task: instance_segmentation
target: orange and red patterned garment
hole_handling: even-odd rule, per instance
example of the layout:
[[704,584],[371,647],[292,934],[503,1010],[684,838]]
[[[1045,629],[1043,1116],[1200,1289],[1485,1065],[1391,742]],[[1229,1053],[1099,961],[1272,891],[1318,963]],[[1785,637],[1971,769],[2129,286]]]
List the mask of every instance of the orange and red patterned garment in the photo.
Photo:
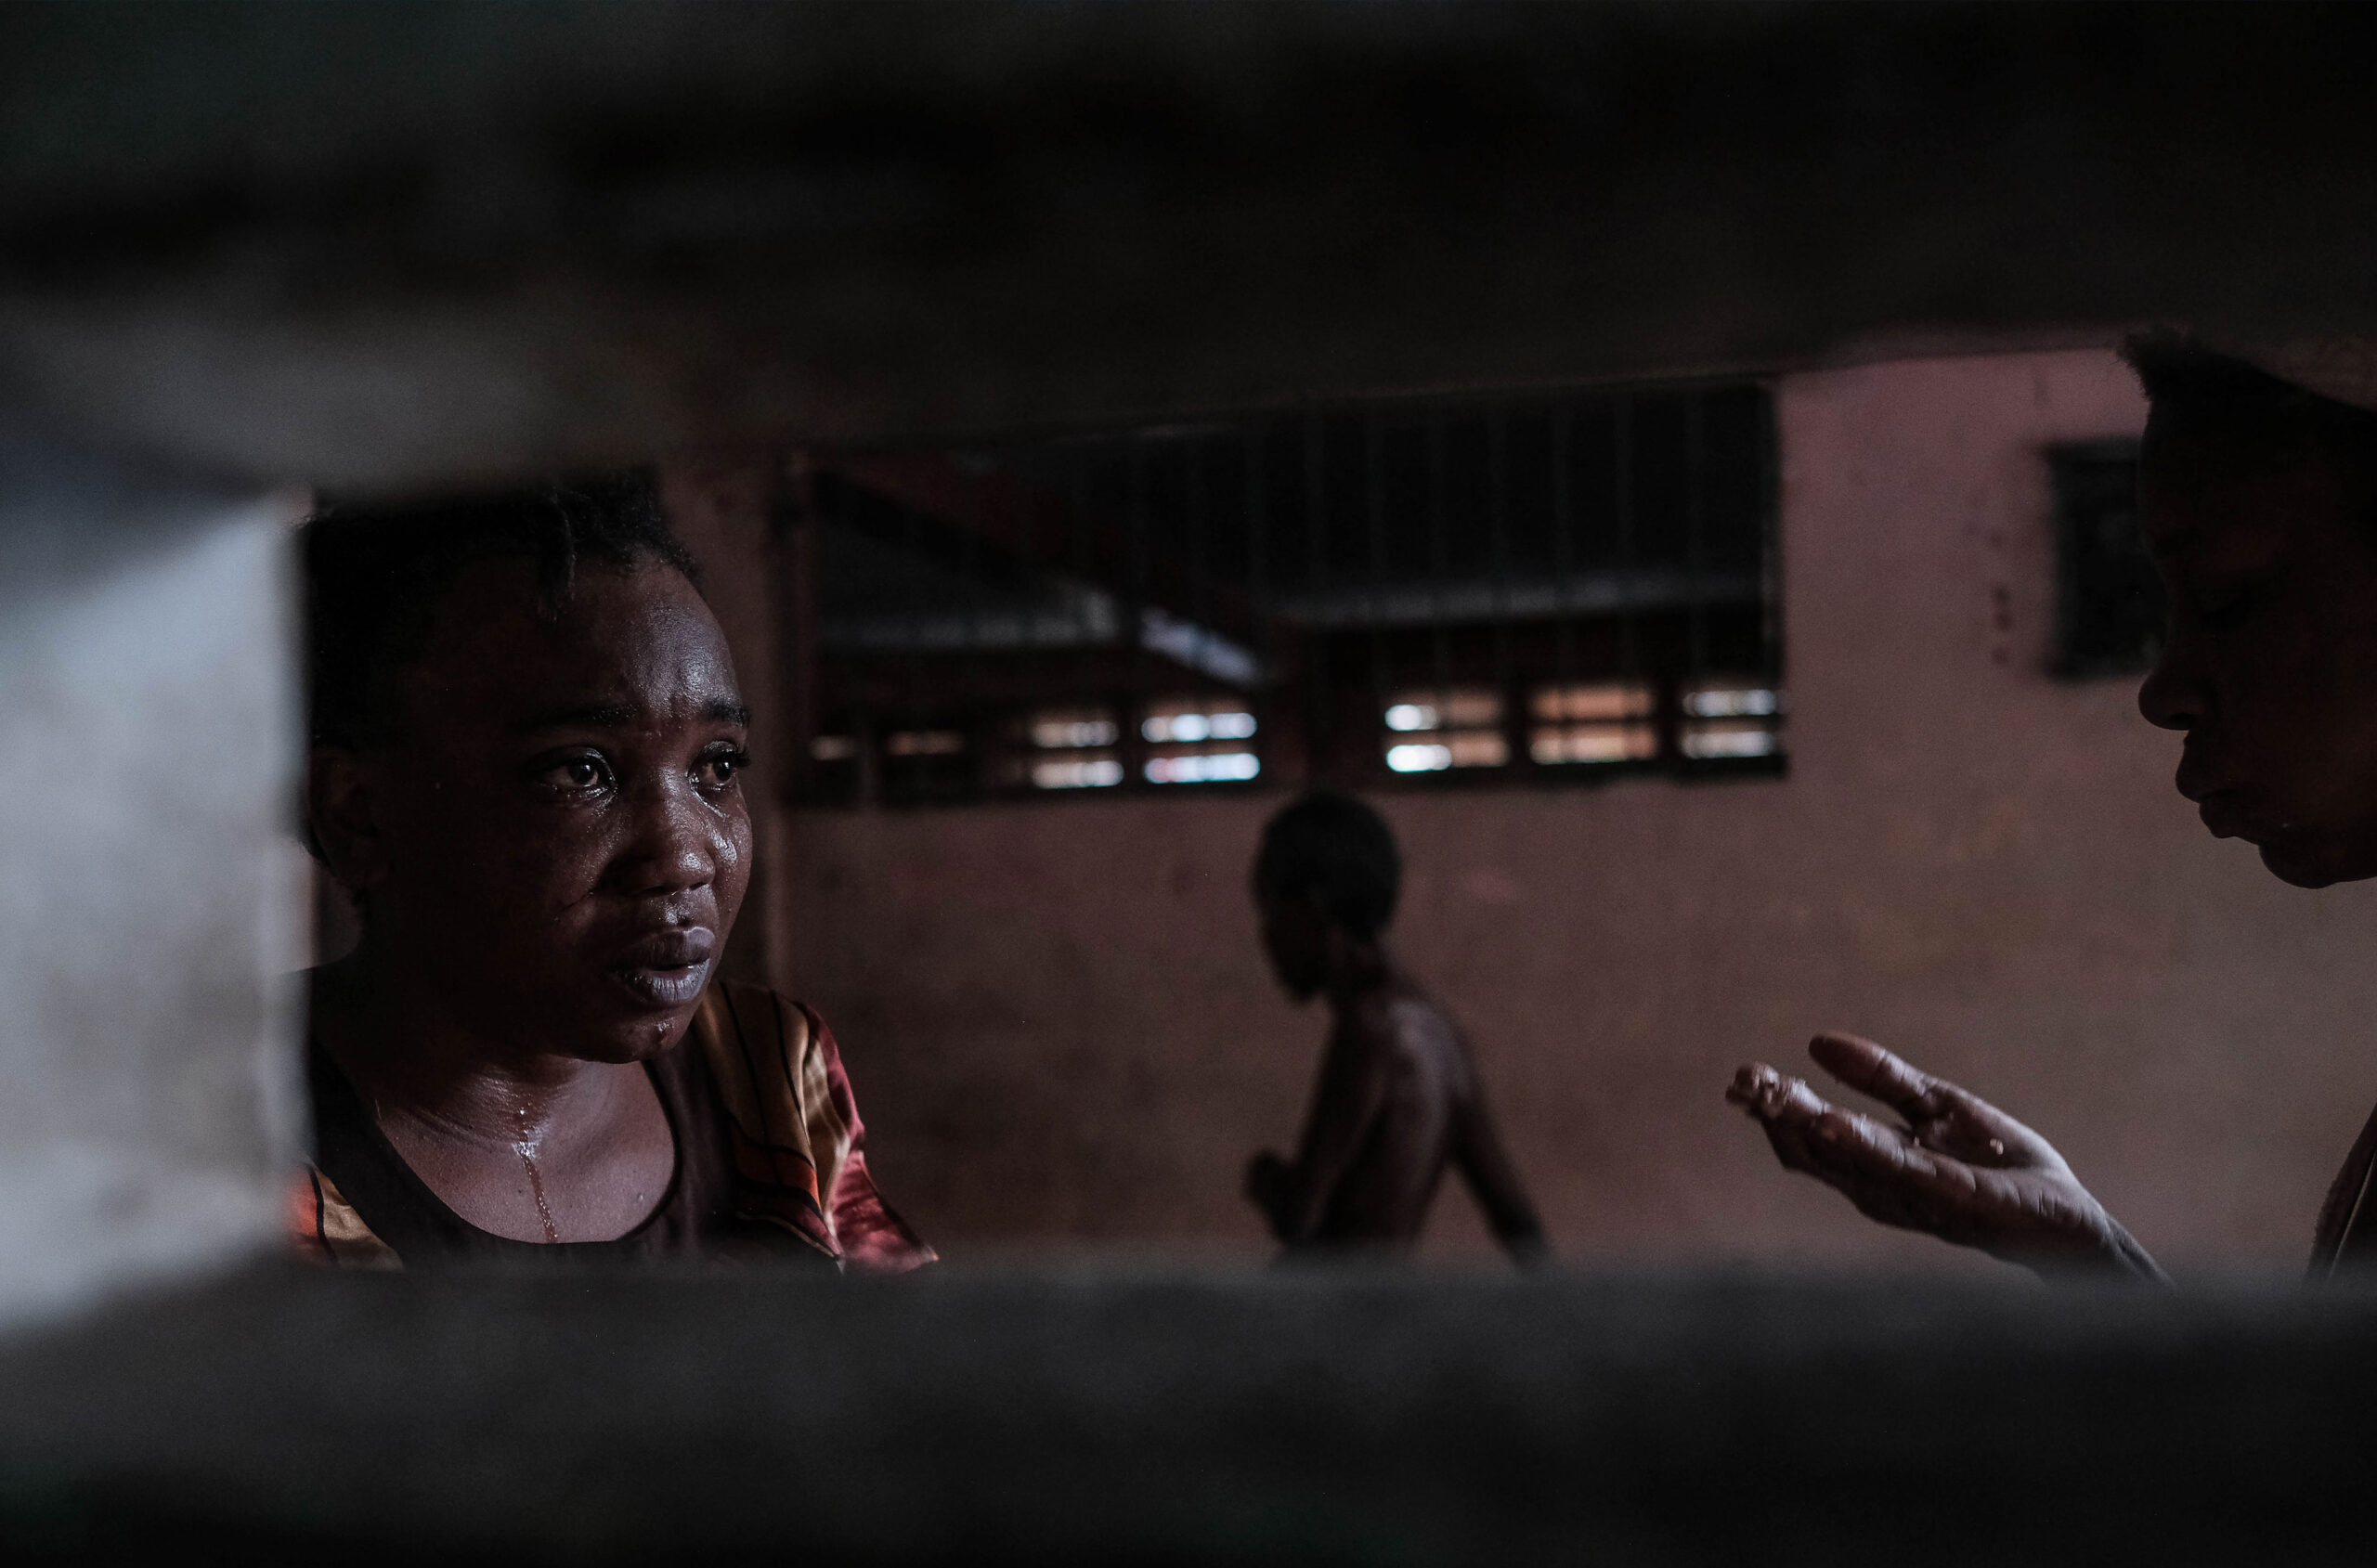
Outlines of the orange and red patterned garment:
[[[864,1129],[832,1032],[813,1012],[760,986],[721,980],[709,988],[683,1041],[652,1069],[680,1144],[678,1174],[663,1211],[692,1197],[715,1224],[696,1214],[676,1225],[686,1245],[704,1254],[744,1258],[787,1251],[847,1269],[899,1272],[934,1260],[935,1254],[881,1198],[866,1163]],[[298,1173],[290,1192],[289,1226],[300,1254],[324,1263],[359,1267],[401,1267],[408,1249],[429,1251],[437,1235],[472,1233],[395,1160],[334,1068],[317,1051],[313,1059],[318,1156]],[[658,1248],[621,1246],[618,1255],[657,1255]],[[570,1248],[583,1253],[615,1247],[604,1242]],[[334,1176],[343,1170],[354,1193],[344,1192]],[[526,1246],[479,1237],[490,1248]]]

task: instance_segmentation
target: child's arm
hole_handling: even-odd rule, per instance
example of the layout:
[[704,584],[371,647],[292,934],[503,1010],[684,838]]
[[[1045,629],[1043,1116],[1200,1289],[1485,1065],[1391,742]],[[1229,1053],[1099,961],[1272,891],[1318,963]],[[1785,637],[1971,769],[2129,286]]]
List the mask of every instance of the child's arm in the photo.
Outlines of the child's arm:
[[1516,1261],[1526,1263],[1541,1260],[1547,1250],[1541,1222],[1523,1186],[1480,1095],[1473,1095],[1458,1110],[1452,1155],[1481,1206],[1493,1231]]
[[1349,1166],[1359,1151],[1385,1100],[1389,1052],[1353,1027],[1337,1030],[1326,1056],[1297,1158],[1291,1163],[1267,1151],[1256,1157],[1248,1173],[1248,1194],[1265,1212],[1278,1239],[1291,1247],[1309,1239],[1327,1214]]

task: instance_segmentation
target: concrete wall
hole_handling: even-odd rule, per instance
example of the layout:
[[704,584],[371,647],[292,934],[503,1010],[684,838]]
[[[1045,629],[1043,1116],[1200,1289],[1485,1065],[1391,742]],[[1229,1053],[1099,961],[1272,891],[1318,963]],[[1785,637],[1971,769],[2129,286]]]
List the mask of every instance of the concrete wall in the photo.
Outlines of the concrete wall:
[[1126,6],[422,5],[0,7],[0,359],[18,395],[216,470],[355,488],[515,476],[715,445],[984,436],[1124,417],[1160,421],[1301,397],[1804,363],[1852,342],[2071,345],[2140,318],[2273,332],[2375,330],[2377,121],[2366,107],[2377,19],[2366,6],[1137,5]]
[[[2377,1091],[2366,1021],[2377,1009],[2377,888],[2297,892],[2267,876],[2248,849],[2210,841],[2168,784],[2177,745],[2137,716],[2130,681],[2060,684],[2047,675],[2053,586],[2045,446],[2137,430],[2144,409],[2130,377],[2109,354],[2078,353],[1892,363],[1786,378],[1780,391],[1792,771],[1786,780],[1381,797],[1411,867],[1397,940],[1472,1027],[1492,1094],[1561,1251],[1581,1261],[1687,1255],[1791,1263],[1979,1267],[1930,1240],[1879,1231],[1813,1184],[1785,1176],[1719,1093],[1745,1056],[1793,1062],[1814,1027],[1867,1031],[2031,1119],[2150,1246],[2177,1262],[2294,1263],[2306,1251],[2315,1205]],[[1236,1185],[1248,1153],[1294,1134],[1322,1027],[1279,998],[1256,952],[1242,878],[1269,797],[1082,801],[896,813],[809,813],[792,823],[782,970],[838,1026],[871,1128],[880,1179],[944,1252],[1085,1242],[1253,1251],[1264,1239]],[[1440,1200],[1430,1246],[1443,1257],[1477,1253],[1484,1235],[1465,1194]]]
[[96,461],[0,423],[0,1319],[58,1309],[105,1288],[238,1254],[277,1234],[284,1170],[297,1150],[293,994],[284,977],[301,962],[305,911],[303,857],[286,825],[294,798],[297,717],[283,512],[237,493]]
[[1863,1282],[1110,1267],[942,1273],[914,1284],[734,1269],[697,1282],[650,1272],[593,1277],[564,1268],[470,1275],[267,1272],[121,1304],[58,1331],[0,1343],[0,1559],[48,1568],[292,1562],[370,1568],[783,1562],[915,1565],[1160,1563],[1171,1568],[1500,1568],[1513,1562],[1686,1568],[1742,1562],[1847,1568],[2351,1565],[2368,1561],[2368,1476],[2377,1461],[2377,1293],[2356,1286],[2177,1291]]

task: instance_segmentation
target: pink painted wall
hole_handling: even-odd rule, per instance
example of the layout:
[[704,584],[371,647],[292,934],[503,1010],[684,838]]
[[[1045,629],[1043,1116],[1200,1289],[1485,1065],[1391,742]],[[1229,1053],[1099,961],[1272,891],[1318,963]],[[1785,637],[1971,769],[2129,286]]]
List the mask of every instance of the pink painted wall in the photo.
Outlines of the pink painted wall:
[[[1563,1254],[1583,1262],[1739,1259],[1772,1263],[1972,1267],[1939,1243],[1877,1230],[1813,1184],[1784,1175],[1720,1092],[1746,1055],[1795,1062],[1809,1030],[1826,1024],[1870,1032],[2031,1119],[2150,1246],[2174,1263],[2298,1263],[2322,1188],[2377,1092],[2377,888],[2298,892],[2269,879],[2247,849],[2210,841],[2168,783],[2177,745],[2137,718],[2127,680],[2067,686],[2046,675],[2053,596],[2046,446],[2138,429],[2142,403],[2110,355],[2076,353],[1881,364],[1788,378],[1780,386],[1792,771],[1782,781],[1380,797],[1411,866],[1397,940],[1470,1025],[1507,1133]],[[1048,1243],[1258,1251],[1266,1243],[1236,1185],[1247,1154],[1293,1134],[1322,1026],[1277,996],[1257,953],[1242,882],[1249,853],[1277,795],[1254,798],[1059,802],[933,812],[805,814],[785,849],[783,968],[844,1039],[885,1186],[953,1257]],[[1437,1256],[1475,1255],[1483,1235],[1466,1194],[1448,1190],[1431,1232]]]

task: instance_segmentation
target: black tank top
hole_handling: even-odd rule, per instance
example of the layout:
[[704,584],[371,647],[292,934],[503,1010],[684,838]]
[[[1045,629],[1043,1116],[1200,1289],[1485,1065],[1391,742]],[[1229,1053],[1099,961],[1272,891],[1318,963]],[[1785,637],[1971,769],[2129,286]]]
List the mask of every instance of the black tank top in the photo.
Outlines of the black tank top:
[[659,1203],[631,1232],[604,1241],[535,1243],[493,1235],[463,1220],[421,1180],[387,1140],[355,1085],[318,1043],[308,1040],[307,1069],[318,1165],[368,1226],[409,1268],[469,1262],[654,1262],[731,1258],[808,1261],[832,1266],[816,1250],[766,1224],[736,1216],[728,1116],[698,1051],[684,1041],[645,1065],[677,1149],[671,1180]]

